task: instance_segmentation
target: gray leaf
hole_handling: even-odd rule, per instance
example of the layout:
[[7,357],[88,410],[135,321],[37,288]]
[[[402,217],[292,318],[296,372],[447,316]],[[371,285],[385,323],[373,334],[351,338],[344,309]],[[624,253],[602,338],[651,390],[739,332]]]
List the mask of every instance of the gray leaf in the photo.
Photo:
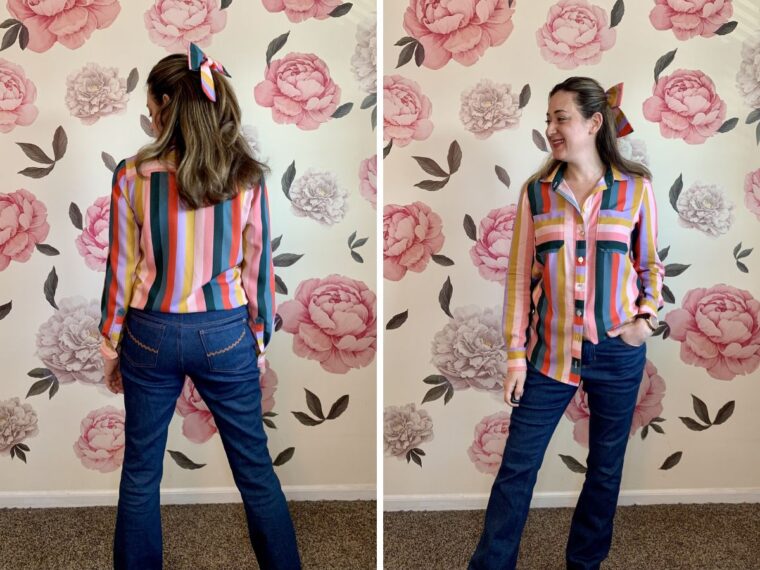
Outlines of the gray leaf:
[[442,266],[446,267],[454,265],[454,261],[447,257],[448,256],[437,254],[432,255],[432,260],[436,263]]
[[17,142],[16,144],[19,146],[27,157],[36,162],[49,165],[53,164],[55,161],[49,157],[47,155],[41,148],[36,145],[29,143],[23,143]]
[[64,156],[66,152],[68,143],[68,139],[65,131],[62,126],[59,126],[54,133],[53,144],[54,157],[56,161],[60,160]]
[[26,398],[44,393],[50,388],[54,381],[54,377],[48,377],[34,382],[26,394]]
[[5,304],[1,305],[0,306],[0,320],[4,319],[10,312],[12,309],[12,301],[9,302]]
[[473,241],[477,241],[477,229],[472,217],[468,214],[465,214],[463,224],[466,235]]
[[5,29],[21,23],[19,20],[9,18],[0,23],[0,29]]
[[414,54],[415,63],[417,67],[421,67],[424,62],[425,56],[425,49],[422,43],[417,43],[417,45]]
[[559,455],[563,462],[572,472],[576,473],[585,474],[587,470],[585,466],[572,456],[560,454]]
[[723,423],[727,420],[733,415],[735,408],[735,401],[730,401],[721,407],[719,411],[716,415],[715,421],[713,423],[714,425],[718,425]]
[[315,419],[303,412],[298,411],[294,411],[290,413],[292,413],[300,423],[306,426],[311,427],[318,426],[325,421],[322,419]]
[[660,261],[664,261],[667,257],[670,249],[670,245],[657,252],[658,256],[660,260]]
[[353,244],[352,249],[355,249],[362,246],[367,243],[368,239],[367,237],[363,237],[365,238],[360,238],[356,240]]
[[733,255],[735,259],[737,255],[740,251],[742,247],[742,242],[739,242],[735,247],[733,251]]
[[425,172],[434,176],[447,177],[448,173],[440,167],[434,159],[426,157],[416,156],[411,156]]
[[329,14],[329,16],[337,18],[346,15],[351,9],[353,5],[352,3],[343,3],[332,10]]
[[289,447],[282,451],[276,458],[273,462],[273,466],[280,466],[292,459],[295,451],[295,447]]
[[330,116],[333,118],[341,118],[347,115],[351,110],[353,106],[353,102],[348,102],[338,107],[335,112]]
[[56,309],[59,309],[55,301],[55,295],[58,283],[58,277],[56,273],[55,267],[54,266],[45,281],[43,289],[46,300]]
[[448,379],[442,375],[439,374],[435,375],[429,375],[422,381],[427,384],[437,385],[444,384],[449,384]]
[[29,31],[26,26],[22,24],[21,27],[18,40],[20,49],[25,50],[28,45],[29,41]]
[[117,168],[117,164],[114,158],[109,154],[105,152],[101,152],[101,158],[104,164],[109,171],[113,172]]
[[415,38],[408,36],[404,37],[403,37],[397,41],[394,45],[397,46],[401,46],[416,42]]
[[356,237],[357,231],[353,231],[348,238],[347,243],[350,249],[351,247],[352,249],[352,245]]
[[6,31],[0,44],[0,52],[12,46],[15,42],[19,34],[20,26],[16,25],[16,26],[11,27]]
[[678,212],[677,203],[678,198],[683,189],[683,178],[681,173],[675,181],[671,187],[669,193],[669,200],[671,205],[676,212]]
[[690,267],[690,264],[683,264],[674,263],[665,265],[665,277],[675,277],[680,275]]
[[714,33],[717,35],[726,35],[732,32],[737,26],[738,22],[736,21],[729,21],[724,24],[717,29]]
[[414,54],[415,49],[417,44],[416,39],[414,43],[410,43],[404,46],[400,52],[397,63],[396,68],[398,68],[404,65],[409,62]]
[[178,466],[184,469],[192,470],[199,469],[205,466],[207,464],[198,464],[192,461],[185,455],[179,451],[167,450],[168,453]]
[[371,93],[365,97],[360,106],[361,109],[366,109],[375,106],[377,102],[377,93]]
[[542,134],[538,130],[534,129],[532,131],[532,138],[534,143],[538,149],[544,152],[548,152],[548,148],[545,140]]
[[150,118],[145,115],[140,114],[140,125],[145,134],[150,137],[154,137],[155,133],[152,127]]
[[348,406],[349,402],[349,395],[347,394],[340,397],[331,407],[328,413],[327,420],[333,420],[337,418],[345,412]]
[[749,271],[748,268],[743,262],[737,261],[736,264],[738,269],[745,274],[750,272]]
[[424,180],[414,185],[414,186],[424,190],[431,191],[436,191],[442,188],[448,183],[449,179],[448,177],[441,180]]
[[759,120],[760,120],[760,108],[756,109],[754,109],[748,116],[745,121],[746,124],[751,124]]
[[307,406],[312,413],[320,419],[324,419],[324,416],[320,399],[317,395],[305,388],[304,388],[306,395],[306,400]]
[[139,79],[139,73],[137,68],[133,68],[130,72],[127,79],[127,93],[132,92],[136,87],[138,83]]
[[670,469],[678,464],[682,458],[683,452],[680,451],[673,454],[668,457],[660,468],[662,470],[666,470]]
[[386,325],[386,330],[393,330],[398,328],[403,325],[406,321],[408,317],[408,310],[406,310],[401,313],[395,315],[390,319]]
[[717,132],[724,133],[731,131],[735,128],[739,121],[739,117],[735,117],[725,121],[719,128]]
[[462,158],[462,151],[460,145],[455,139],[450,145],[447,156],[447,161],[450,173],[451,176],[458,171],[460,167]]
[[447,390],[449,385],[448,384],[442,384],[435,386],[428,391],[423,398],[422,404],[432,401],[436,400],[444,396]]
[[510,187],[511,181],[507,171],[502,167],[496,164],[495,168],[495,172],[498,179],[508,188]]
[[676,302],[675,297],[671,290],[667,285],[663,284],[661,289],[663,300],[667,303],[673,304]]
[[[383,158],[387,157],[392,147],[393,142],[392,138],[387,145],[383,148]],[[759,135],[758,141],[760,142],[760,134]],[[760,130],[759,128],[758,132],[760,133]],[[760,123],[759,126],[760,128]]]
[[449,277],[448,276],[439,293],[439,303],[442,309],[447,316],[453,318],[450,309],[450,304],[453,293],[453,286]]
[[709,425],[703,425],[699,423],[692,418],[688,417],[678,417],[684,424],[687,428],[693,431],[703,431],[709,428]]
[[36,244],[36,249],[41,253],[48,256],[56,256],[61,253],[54,247],[47,244]]
[[617,0],[614,5],[611,11],[611,19],[610,28],[616,27],[621,21],[625,12],[625,8],[623,0]]
[[233,0],[222,0],[220,5],[221,9],[225,9],[229,7],[231,5],[232,1]]
[[531,89],[529,84],[526,84],[522,89],[519,96],[519,104],[518,108],[522,109],[527,105],[531,97]]
[[707,424],[712,424],[709,418],[709,414],[707,406],[703,401],[696,396],[692,395],[693,404],[693,408],[698,418],[702,421]]
[[750,255],[752,252],[754,248],[750,248],[742,251],[736,255],[736,259],[741,259],[746,257]]
[[46,176],[51,172],[54,167],[54,165],[42,168],[40,167],[28,167],[17,173],[31,178],[36,179],[42,178]]
[[363,263],[364,262],[363,258],[360,254],[353,250],[351,250],[350,253],[353,260],[359,263]]
[[69,208],[69,216],[72,223],[76,229],[81,230],[83,229],[83,218],[80,210],[76,203],[71,202]]
[[279,294],[287,295],[288,291],[287,287],[283,280],[277,275],[275,275],[275,292]]
[[276,267],[287,267],[291,266],[304,256],[304,254],[283,253],[278,255],[273,258],[273,265]]
[[654,80],[656,84],[658,80],[660,75],[664,69],[668,67],[672,62],[677,52],[677,48],[660,57],[657,61],[654,70]]
[[282,177],[281,182],[283,191],[288,200],[291,200],[290,195],[290,189],[294,180],[296,173],[295,161],[293,161],[288,167]]
[[275,252],[279,246],[281,242],[283,236],[281,235],[272,240],[271,243],[271,248],[272,252]]
[[268,46],[266,52],[266,64],[269,68],[271,61],[272,57],[284,46],[287,41],[290,32],[288,32],[279,36],[278,36],[271,41]]

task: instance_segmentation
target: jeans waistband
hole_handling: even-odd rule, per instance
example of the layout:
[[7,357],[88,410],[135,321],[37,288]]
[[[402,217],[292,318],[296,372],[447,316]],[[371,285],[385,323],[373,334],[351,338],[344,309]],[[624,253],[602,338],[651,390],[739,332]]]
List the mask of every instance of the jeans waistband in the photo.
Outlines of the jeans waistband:
[[211,323],[220,325],[228,322],[232,322],[238,319],[248,318],[248,307],[244,305],[239,307],[231,309],[185,313],[171,313],[138,309],[130,307],[127,311],[127,319],[131,317],[140,320],[142,319],[153,323],[183,327],[195,327]]

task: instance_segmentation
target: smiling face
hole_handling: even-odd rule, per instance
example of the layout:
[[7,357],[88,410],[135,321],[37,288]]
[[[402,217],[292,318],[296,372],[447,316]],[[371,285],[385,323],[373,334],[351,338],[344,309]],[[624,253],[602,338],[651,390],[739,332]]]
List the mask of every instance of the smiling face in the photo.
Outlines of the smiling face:
[[587,119],[582,115],[576,103],[574,93],[567,91],[559,91],[550,98],[547,115],[546,137],[549,142],[553,156],[557,160],[572,163],[579,163],[591,159],[596,152],[595,139],[603,120],[600,113],[595,113],[591,118]]

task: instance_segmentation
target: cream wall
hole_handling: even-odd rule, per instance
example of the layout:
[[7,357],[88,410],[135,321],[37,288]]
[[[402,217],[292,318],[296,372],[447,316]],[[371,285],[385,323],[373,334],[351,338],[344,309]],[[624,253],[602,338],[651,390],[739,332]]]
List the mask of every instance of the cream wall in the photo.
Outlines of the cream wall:
[[[628,2],[611,44],[608,31],[599,61],[564,70],[541,54],[536,31],[546,25],[552,6],[556,13],[570,3],[511,1],[513,30],[504,41],[508,18],[491,12],[491,46],[462,63],[453,60],[441,65],[440,50],[428,49],[422,67],[411,61],[396,69],[401,47],[393,45],[403,37],[420,36],[407,9],[418,2],[387,3],[384,10],[385,141],[403,134],[393,110],[399,106],[396,74],[418,85],[407,88],[406,111],[416,131],[407,145],[393,144],[384,163],[385,244],[384,325],[395,315],[408,310],[407,321],[384,336],[385,476],[386,508],[420,507],[427,508],[483,505],[499,461],[508,425],[507,407],[500,398],[503,345],[499,333],[503,284],[481,276],[470,253],[475,244],[464,231],[464,214],[472,217],[483,239],[481,221],[490,211],[516,203],[521,185],[547,156],[533,141],[532,130],[543,133],[547,95],[552,86],[571,75],[591,75],[607,87],[624,81],[623,109],[636,131],[628,138],[645,143],[659,209],[659,249],[670,247],[665,263],[691,265],[682,275],[665,279],[676,300],[665,305],[659,317],[673,324],[688,292],[724,283],[753,297],[735,310],[719,306],[717,316],[727,328],[712,345],[726,352],[727,335],[736,333],[752,362],[728,381],[711,377],[706,366],[684,363],[681,341],[659,337],[648,341],[648,359],[656,368],[660,380],[647,378],[637,413],[647,422],[661,416],[662,435],[651,428],[643,440],[641,424],[629,441],[622,492],[652,502],[675,500],[757,500],[760,487],[759,419],[755,409],[760,393],[757,252],[743,258],[749,273],[741,273],[731,252],[740,241],[744,250],[760,244],[760,219],[755,194],[745,200],[747,175],[760,167],[754,126],[744,121],[760,101],[742,93],[737,82],[744,45],[755,46],[760,38],[760,6],[750,1],[726,1],[733,12],[712,26],[738,20],[737,29],[726,35],[679,40],[672,30],[656,31],[649,16],[656,2]],[[710,77],[726,106],[725,120],[738,117],[735,129],[708,137],[702,144],[688,144],[681,138],[664,138],[657,123],[644,117],[644,102],[653,95],[653,71],[658,58],[677,48],[675,59],[661,74],[661,78],[679,69],[700,70]],[[460,326],[459,345],[452,349],[464,371],[479,370],[480,387],[455,390],[448,404],[441,398],[422,404],[423,397],[435,385],[422,383],[425,377],[443,374],[431,352],[435,335],[454,322],[442,309],[438,297],[448,277],[453,285],[450,308],[496,308],[495,317],[471,320],[468,338]],[[572,504],[571,496],[581,488],[583,476],[570,470],[559,456],[566,454],[585,464],[587,449],[574,438],[575,423],[564,416],[547,451],[536,489],[539,504]],[[696,181],[720,186],[718,194],[733,205],[733,220],[717,238],[683,224],[669,201],[669,190],[682,173],[685,193]],[[489,99],[499,102],[513,125],[497,127],[486,138],[477,138],[459,117],[465,95],[482,79],[509,86],[511,94]],[[422,261],[413,267],[388,249],[405,235],[399,220],[405,217],[424,227],[407,207],[417,201],[429,207],[426,239],[415,238],[426,249]],[[456,140],[462,151],[461,167],[441,190],[427,191],[414,186],[419,181],[442,179],[425,173],[412,156],[433,158],[447,172],[447,149]],[[703,431],[691,431],[679,417],[696,418],[692,395],[706,403],[712,422],[720,408],[733,400],[736,409],[726,422]],[[585,2],[577,2],[585,13],[600,14],[598,30],[609,26],[613,0],[595,0],[596,12]],[[757,58],[742,71],[744,84],[760,85]],[[532,97],[520,111],[518,97],[528,83]],[[661,469],[667,458],[682,451],[680,462],[669,469]],[[455,263],[447,267],[430,259],[431,254],[445,255]],[[495,165],[505,169],[511,181],[508,186],[497,178]],[[408,454],[412,448],[422,449],[420,468]],[[451,46],[462,47],[455,33],[445,26]],[[399,279],[398,264],[410,266]],[[507,11],[507,1],[490,4]],[[503,233],[510,237],[511,225],[505,223]]]
[[[273,235],[283,237],[275,254],[303,254],[294,265],[275,268],[289,292],[277,296],[278,307],[295,298],[300,283],[315,278],[350,297],[345,311],[362,315],[357,337],[365,339],[361,362],[328,372],[318,361],[294,354],[294,335],[280,329],[267,355],[278,380],[273,397],[276,429],[267,428],[273,458],[287,448],[296,448],[291,459],[276,469],[290,497],[325,498],[372,497],[375,481],[375,268],[374,207],[368,197],[375,180],[361,179],[360,164],[374,154],[375,134],[370,122],[370,110],[359,106],[373,89],[374,53],[374,5],[359,1],[341,18],[327,15],[339,2],[320,3],[302,22],[269,3],[254,2],[202,0],[194,4],[204,10],[213,34],[181,18],[174,23],[196,32],[208,54],[227,66],[243,110],[244,124],[255,129],[259,154],[272,168],[268,182]],[[12,308],[0,323],[0,348],[4,371],[0,399],[8,410],[14,397],[32,408],[21,416],[37,419],[37,433],[15,442],[10,434],[0,449],[0,504],[33,504],[43,494],[78,493],[86,503],[99,493],[111,498],[118,484],[120,412],[123,408],[122,397],[109,394],[100,382],[93,386],[79,381],[61,385],[57,394],[25,397],[34,380],[26,373],[44,365],[36,354],[36,334],[56,311],[43,296],[43,283],[54,265],[59,279],[55,300],[78,296],[99,305],[104,272],[88,268],[74,241],[81,234],[69,219],[69,206],[74,201],[83,215],[96,198],[110,195],[111,174],[100,159],[103,151],[119,160],[134,153],[149,140],[140,127],[140,114],[146,114],[144,81],[152,65],[169,53],[148,30],[145,18],[151,8],[168,13],[171,2],[121,2],[118,16],[73,50],[58,42],[45,51],[20,50],[18,42],[0,53],[0,59],[20,67],[36,88],[37,117],[30,125],[17,125],[0,134],[0,166],[3,172],[2,194],[28,189],[46,208],[49,233],[43,241],[61,252],[52,257],[35,250],[28,261],[14,260],[0,274],[0,305],[12,301]],[[331,89],[330,78],[340,88],[325,96],[329,104],[315,129],[281,122],[254,97],[254,87],[264,81],[267,49],[272,39],[289,32],[285,45],[272,58],[272,66],[290,53],[312,54],[322,60],[328,71],[310,59],[325,93]],[[205,468],[184,470],[166,454],[163,487],[202,500],[205,492],[234,487],[218,434],[201,444],[182,435],[182,417],[176,415],[170,427],[168,449],[177,450]],[[122,113],[104,115],[91,125],[82,124],[66,107],[67,78],[91,62],[117,70],[122,82],[135,67],[140,78]],[[80,423],[90,412],[113,406],[113,425],[100,428],[113,464],[102,473],[79,459],[72,448],[81,436]],[[16,173],[32,163],[15,143],[32,142],[51,154],[51,139],[60,124],[68,135],[68,151],[48,176],[36,180]],[[341,416],[317,426],[302,425],[291,412],[308,412],[304,388],[320,397],[325,415],[338,397],[349,395],[349,405]],[[298,186],[316,194],[315,207],[328,212],[329,225],[316,220],[318,212],[296,211],[282,191],[281,177],[294,160],[296,171],[290,197]],[[86,366],[100,368],[92,348],[98,341],[92,319],[85,321],[79,313],[82,330],[70,341],[82,350]],[[363,257],[363,264],[352,259],[346,240],[354,231],[368,243],[355,251]],[[27,445],[26,462],[10,457],[10,442]],[[330,118],[336,107],[351,102],[354,107],[343,118]],[[0,21],[16,16],[0,8]],[[310,168],[325,175],[302,177]],[[5,100],[14,97],[6,84]],[[75,23],[77,15],[64,15]],[[303,87],[304,76],[295,83]]]

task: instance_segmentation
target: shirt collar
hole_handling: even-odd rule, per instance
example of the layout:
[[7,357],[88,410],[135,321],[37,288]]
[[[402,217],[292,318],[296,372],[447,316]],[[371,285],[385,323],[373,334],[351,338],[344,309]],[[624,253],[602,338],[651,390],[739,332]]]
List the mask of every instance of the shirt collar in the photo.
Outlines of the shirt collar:
[[[564,172],[568,163],[560,162],[549,174],[541,179],[541,181],[551,183],[553,191],[557,189],[561,183],[564,177]],[[621,181],[625,179],[625,177],[621,171],[615,166],[608,166],[604,176],[604,180],[607,188],[611,187],[614,181]]]

